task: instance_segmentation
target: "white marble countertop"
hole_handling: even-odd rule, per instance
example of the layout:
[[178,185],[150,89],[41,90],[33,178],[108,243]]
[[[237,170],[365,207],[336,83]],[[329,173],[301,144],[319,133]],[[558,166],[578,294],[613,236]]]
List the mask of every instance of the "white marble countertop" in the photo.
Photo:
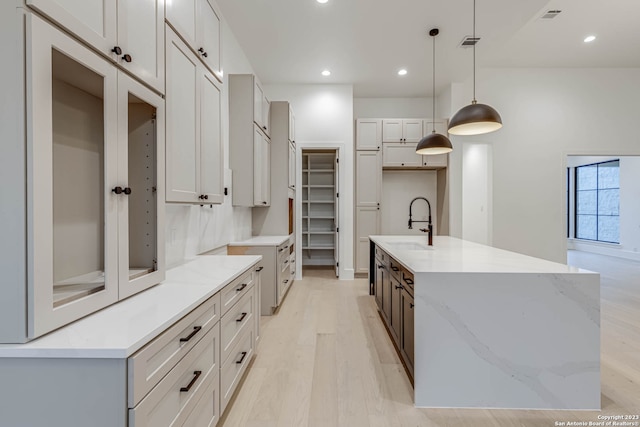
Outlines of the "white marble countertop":
[[182,265],[167,271],[165,281],[160,284],[26,344],[0,344],[0,358],[127,358],[145,345],[169,327],[201,304],[245,271],[260,261],[260,256],[212,256],[198,256]]
[[586,270],[525,255],[467,241],[447,236],[434,236],[432,247],[427,246],[427,236],[407,236],[385,235],[383,236],[370,236],[371,240],[399,262],[414,273],[442,273],[446,272],[463,273],[549,273],[554,274],[593,273]]
[[254,236],[249,239],[241,241],[232,242],[227,245],[231,246],[278,246],[284,243],[290,239],[291,235],[280,235],[278,236]]

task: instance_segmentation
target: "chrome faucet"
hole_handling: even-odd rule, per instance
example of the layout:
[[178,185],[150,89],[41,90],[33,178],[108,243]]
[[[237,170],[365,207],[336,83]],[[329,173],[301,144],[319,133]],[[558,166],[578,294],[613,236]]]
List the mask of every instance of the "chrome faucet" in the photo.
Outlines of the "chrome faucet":
[[[428,222],[427,228],[419,229],[423,232],[428,233],[428,245],[433,247],[433,241],[432,237],[433,235],[433,231],[430,202],[424,197],[416,197],[411,201],[409,209],[409,215],[408,228],[411,229],[413,228],[412,225],[414,222]],[[414,202],[419,199],[424,200],[428,206],[428,221],[416,221],[412,220],[412,206]]]

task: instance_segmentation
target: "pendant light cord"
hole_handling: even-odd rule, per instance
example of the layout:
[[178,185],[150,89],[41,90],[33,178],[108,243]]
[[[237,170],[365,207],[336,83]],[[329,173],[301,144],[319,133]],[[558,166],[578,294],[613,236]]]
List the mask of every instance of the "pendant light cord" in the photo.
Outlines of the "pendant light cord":
[[474,41],[473,48],[473,97],[472,104],[477,104],[476,97],[476,46],[477,42],[476,37],[476,0],[473,0],[473,37]]
[[432,56],[433,56],[432,66],[433,70],[432,75],[432,121],[433,129],[432,133],[436,133],[435,124],[435,96],[436,98],[435,89],[435,63],[436,59],[435,46],[435,36],[432,37],[433,41],[433,52]]

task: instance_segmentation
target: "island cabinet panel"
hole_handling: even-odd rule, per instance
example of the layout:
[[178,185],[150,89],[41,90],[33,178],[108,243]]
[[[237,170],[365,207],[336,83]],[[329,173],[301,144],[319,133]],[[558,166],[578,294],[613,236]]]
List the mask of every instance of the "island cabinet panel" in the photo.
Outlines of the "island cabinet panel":
[[413,369],[414,365],[414,296],[404,287],[401,292],[401,300],[400,302],[402,329],[400,340],[400,345],[401,355],[412,378],[414,373]]
[[447,236],[433,236],[433,247],[426,245],[424,236],[390,235],[375,235],[370,237],[372,244],[372,271],[385,256],[388,261],[390,281],[376,275],[374,290],[382,286],[381,318],[414,386],[415,407],[438,408],[492,408],[574,410],[599,410],[601,406],[600,305],[600,274]]

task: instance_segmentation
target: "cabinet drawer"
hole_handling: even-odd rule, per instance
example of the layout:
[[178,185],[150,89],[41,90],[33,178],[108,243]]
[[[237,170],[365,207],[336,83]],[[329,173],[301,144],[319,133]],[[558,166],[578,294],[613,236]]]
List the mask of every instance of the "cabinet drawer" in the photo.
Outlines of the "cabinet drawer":
[[253,269],[252,269],[243,275],[235,280],[224,288],[220,293],[221,297],[222,315],[224,316],[227,312],[248,290],[253,284]]
[[219,338],[219,329],[214,326],[195,346],[157,385],[135,408],[129,410],[129,427],[154,427],[177,426],[181,425],[180,419],[190,412],[197,402],[200,395],[206,388],[205,384],[210,377],[214,377],[219,367],[217,358]]
[[220,412],[224,411],[236,388],[254,353],[254,348],[253,344],[255,340],[255,335],[252,327],[239,339],[232,351],[232,356],[227,359],[223,364],[220,374]]
[[203,384],[204,391],[191,412],[185,418],[184,422],[180,419],[180,425],[187,427],[212,427],[216,425],[220,417],[219,374],[211,375],[206,384]]
[[128,359],[128,407],[133,408],[198,342],[220,319],[220,294],[218,293],[202,304],[141,349]]
[[375,249],[375,255],[383,264],[387,264],[389,258],[387,254],[378,246],[376,244]]
[[[228,313],[223,316],[220,326],[221,342],[221,361],[226,361],[238,339],[246,329],[250,328],[254,321],[254,304],[255,292],[248,292],[242,298]],[[253,286],[249,288],[253,290]]]
[[397,262],[394,258],[389,257],[389,268],[391,275],[395,276],[400,282],[400,280],[402,276],[403,268],[401,264]]

